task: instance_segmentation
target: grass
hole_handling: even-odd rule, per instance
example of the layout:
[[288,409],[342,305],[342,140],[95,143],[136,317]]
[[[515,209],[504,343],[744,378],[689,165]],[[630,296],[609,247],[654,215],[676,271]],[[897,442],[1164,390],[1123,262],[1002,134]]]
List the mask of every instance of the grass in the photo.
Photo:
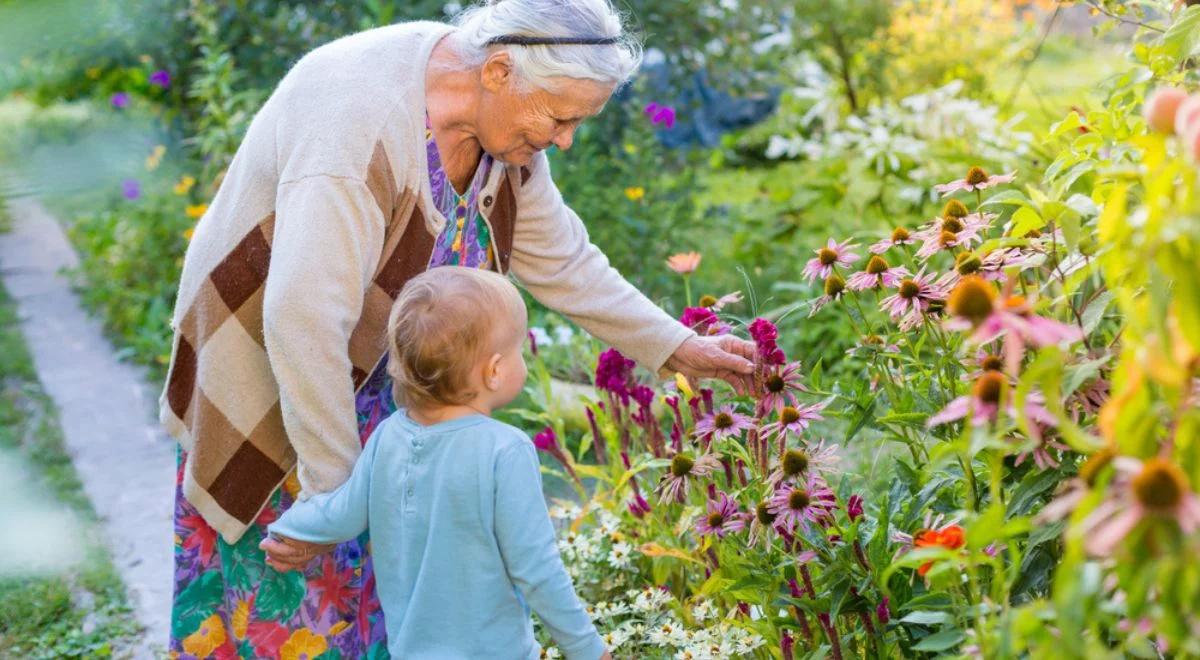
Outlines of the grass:
[[[64,574],[47,577],[0,578],[0,658],[88,658],[119,657],[137,633],[137,626],[130,612],[123,585],[99,536],[96,518],[63,445],[56,409],[42,388],[19,329],[15,303],[0,284],[0,451],[16,455],[34,476],[37,488],[53,495],[85,521],[86,532],[80,542],[86,546],[83,561]],[[0,231],[9,221],[0,199]]]

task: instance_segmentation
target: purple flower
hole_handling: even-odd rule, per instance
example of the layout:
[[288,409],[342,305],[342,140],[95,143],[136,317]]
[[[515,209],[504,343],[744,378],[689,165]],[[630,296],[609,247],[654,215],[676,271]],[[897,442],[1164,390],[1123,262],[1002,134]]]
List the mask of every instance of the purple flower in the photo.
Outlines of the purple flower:
[[827,278],[833,272],[836,266],[846,267],[859,259],[858,255],[849,251],[858,246],[849,240],[839,243],[832,238],[829,238],[825,247],[815,250],[816,256],[807,262],[803,271],[803,276],[810,281]]
[[671,106],[651,102],[645,106],[644,112],[654,125],[664,124],[667,129],[674,127],[676,118],[676,110]]
[[634,400],[643,408],[648,408],[654,400],[654,391],[652,388],[642,385],[637,385],[631,389],[631,394]]
[[122,194],[125,199],[130,200],[136,200],[141,197],[140,185],[138,181],[134,179],[127,179],[122,182]]
[[750,417],[742,414],[736,413],[732,404],[726,404],[698,422],[695,429],[697,437],[705,438],[712,437],[719,439],[739,436],[743,430],[754,429],[754,422]]
[[118,92],[111,95],[110,102],[113,107],[120,109],[126,108],[129,104],[130,100],[130,95],[125,92]]
[[728,324],[723,323],[712,309],[704,307],[686,307],[679,320],[682,324],[692,329],[700,335],[719,335],[728,334],[731,330]]
[[[862,517],[864,514],[863,500],[861,496],[857,495],[851,495],[847,504],[847,512],[848,516],[852,522]],[[885,607],[886,605],[886,597],[885,599]]]
[[769,512],[775,515],[774,524],[777,530],[791,534],[800,526],[807,527],[810,523],[825,524],[831,519],[836,500],[835,494],[815,472],[810,472],[804,483],[798,484],[784,483],[769,500],[768,507]]
[[552,427],[548,426],[535,435],[533,439],[536,448],[540,451],[544,451],[553,454],[558,448],[558,441],[556,433]]
[[538,357],[538,345],[536,337],[532,331],[528,331],[528,338],[530,342],[531,352],[534,357]]
[[745,517],[740,511],[737,502],[723,492],[718,492],[716,498],[708,500],[707,515],[699,520],[696,525],[696,531],[702,535],[716,535],[719,539],[728,533],[742,530],[746,525]]
[[889,598],[885,595],[876,608],[876,615],[881,625],[886,625],[890,620]]
[[782,350],[778,348],[776,341],[778,334],[777,327],[767,319],[757,318],[748,327],[749,333],[756,343],[759,360],[764,364],[771,365],[782,365],[786,363],[786,357]]
[[635,365],[634,361],[627,358],[615,349],[609,349],[600,354],[598,361],[595,378],[595,385],[597,389],[609,392],[620,398],[624,402],[628,402],[633,378],[632,372]]
[[149,76],[149,83],[157,86],[165,90],[170,86],[171,80],[170,73],[164,69],[156,70],[156,71]]
[[650,505],[640,493],[635,493],[633,498],[627,505],[628,509],[632,515],[640,519],[642,518],[651,511]]

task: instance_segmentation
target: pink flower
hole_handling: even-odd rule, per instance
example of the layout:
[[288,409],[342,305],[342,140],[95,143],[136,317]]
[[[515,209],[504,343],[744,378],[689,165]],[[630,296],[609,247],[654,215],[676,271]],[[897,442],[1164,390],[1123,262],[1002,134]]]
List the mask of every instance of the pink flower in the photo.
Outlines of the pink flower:
[[786,357],[782,350],[778,348],[776,341],[778,334],[776,326],[768,320],[761,318],[757,318],[748,326],[748,332],[755,341],[757,349],[757,357],[760,364],[769,365],[780,365],[786,363]]
[[880,241],[872,245],[869,249],[871,253],[877,254],[881,254],[898,245],[907,245],[915,243],[918,239],[904,227],[897,227],[893,231],[889,238]]
[[1007,377],[1003,373],[996,371],[985,371],[974,383],[970,394],[961,396],[953,400],[942,410],[927,420],[927,427],[933,427],[969,417],[972,426],[982,426],[996,421],[999,415],[1001,402],[1005,402],[1005,412],[1014,419],[1020,414],[1030,421],[1047,426],[1055,426],[1057,422],[1056,418],[1044,408],[1044,397],[1039,393],[1033,392],[1026,396],[1024,409],[1019,414],[1012,401],[1006,400],[1005,394],[1009,385]]
[[599,355],[595,377],[595,385],[597,389],[609,392],[621,399],[624,403],[628,403],[633,381],[633,370],[636,362],[627,358],[615,349],[608,349]]
[[754,428],[753,420],[748,416],[735,412],[733,404],[725,404],[703,419],[696,425],[695,432],[696,437],[708,439],[713,438],[719,440],[724,438],[740,436],[742,431]]
[[729,325],[721,321],[717,315],[711,308],[701,307],[686,307],[679,320],[682,324],[692,329],[700,335],[711,336],[728,334],[732,330]]
[[668,257],[667,262],[668,267],[677,273],[684,275],[688,275],[697,270],[703,256],[695,251],[691,252],[676,254]]
[[825,408],[825,404],[818,403],[810,406],[802,406],[798,407],[786,406],[781,409],[777,420],[762,426],[760,430],[760,437],[766,440],[779,436],[782,441],[789,434],[795,437],[799,436],[809,426],[812,421],[824,419],[819,413]]
[[809,260],[803,271],[803,276],[810,281],[826,278],[834,272],[835,267],[839,266],[846,267],[859,259],[858,255],[850,252],[856,245],[848,241],[839,244],[833,238],[829,238],[825,247],[816,250],[817,257]]
[[707,507],[707,515],[699,520],[696,525],[697,532],[702,535],[716,535],[719,539],[729,533],[739,531],[746,527],[745,514],[740,512],[738,504],[724,492],[718,492],[716,499],[709,499]]
[[537,449],[550,455],[558,461],[572,478],[581,485],[582,484],[574,469],[572,462],[559,445],[556,433],[552,427],[547,426],[540,432],[535,435],[533,439],[534,444]]
[[715,311],[720,311],[725,307],[742,301],[743,297],[741,291],[736,291],[717,298],[711,305],[704,305],[704,299],[702,298],[701,306],[706,306]]
[[1045,437],[1041,429],[1037,429],[1037,437],[1030,439],[1032,446],[1025,447],[1015,455],[1014,466],[1019,466],[1028,459],[1032,459],[1035,465],[1041,470],[1059,467],[1060,462],[1050,451],[1054,450],[1061,452],[1069,451],[1068,447],[1057,441]]
[[677,453],[672,458],[669,468],[664,474],[658,488],[660,495],[660,501],[667,502],[674,500],[683,502],[691,479],[707,476],[720,466],[718,458],[712,454],[706,454],[694,459],[687,453]]
[[824,280],[824,294],[813,301],[809,316],[810,318],[826,305],[842,296],[846,286],[846,282],[841,276],[836,273],[832,273]]
[[846,282],[846,287],[853,291],[886,287],[892,288],[897,287],[902,279],[911,276],[910,272],[902,266],[890,266],[884,258],[878,255],[872,255],[869,260],[864,270],[854,274]]
[[945,299],[944,291],[934,285],[930,277],[926,277],[923,270],[910,278],[902,279],[897,286],[897,293],[882,299],[879,305],[894,319],[899,321],[902,329],[910,329],[918,324],[932,301]]
[[651,511],[650,504],[644,499],[640,493],[635,493],[633,498],[627,505],[628,509],[632,515],[639,519],[641,519]]
[[769,410],[780,410],[787,405],[798,406],[798,400],[795,393],[807,391],[801,382],[802,368],[799,362],[792,362],[781,368],[775,367],[760,375],[757,411],[759,417],[765,416]]
[[1022,357],[1026,343],[1040,347],[1080,341],[1084,335],[1078,327],[1035,315],[1030,304],[1021,295],[1008,295],[1000,299],[993,286],[978,276],[963,277],[947,299],[947,310],[953,318],[946,323],[948,328],[959,330],[975,329],[970,340],[977,344],[984,344],[1006,334],[1005,352],[1009,373],[1015,373]]
[[966,176],[962,179],[934,186],[934,190],[944,195],[959,190],[971,192],[985,189],[989,187],[1010,182],[1015,178],[1016,171],[1005,175],[989,176],[981,167],[971,167]]
[[858,495],[851,495],[847,504],[847,515],[851,522],[855,521],[863,517],[864,513],[863,498]]
[[818,473],[823,474],[828,472],[839,459],[836,445],[826,445],[826,441],[823,439],[811,445],[787,449],[781,452],[778,466],[768,477],[768,483],[774,490],[782,483],[801,483],[804,478]]
[[645,106],[644,112],[654,125],[664,124],[668,129],[674,127],[676,119],[676,110],[671,106],[652,102]]
[[1162,523],[1190,535],[1200,529],[1200,499],[1191,489],[1186,475],[1177,465],[1162,457],[1151,458],[1144,462],[1125,457],[1113,458],[1113,464],[1119,476],[1110,485],[1107,498],[1083,520],[1080,526],[1086,550],[1093,555],[1101,557],[1111,556],[1117,548],[1133,531],[1146,522]]
[[775,515],[774,526],[779,530],[793,535],[797,527],[809,528],[810,523],[825,525],[832,520],[837,497],[814,471],[808,475],[802,484],[783,483],[770,499],[768,507],[769,512]]

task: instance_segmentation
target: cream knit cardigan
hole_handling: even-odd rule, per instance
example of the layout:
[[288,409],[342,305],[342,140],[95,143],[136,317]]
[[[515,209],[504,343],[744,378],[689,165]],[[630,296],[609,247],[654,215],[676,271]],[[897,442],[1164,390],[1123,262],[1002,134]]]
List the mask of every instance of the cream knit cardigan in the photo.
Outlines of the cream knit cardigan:
[[[236,542],[294,466],[304,497],[338,487],[347,477],[360,451],[354,393],[383,353],[386,312],[404,280],[426,268],[433,240],[447,223],[431,199],[424,140],[425,68],[435,44],[455,28],[440,23],[416,22],[367,30],[312,50],[293,67],[255,117],[186,253],[172,328],[176,331],[170,371],[161,401],[161,421],[189,453],[184,480],[184,495],[229,542]],[[692,334],[627,283],[590,241],[581,220],[567,207],[553,182],[544,154],[525,168],[496,166],[481,194],[482,209],[499,241],[497,269],[512,274],[539,300],[654,371]]]

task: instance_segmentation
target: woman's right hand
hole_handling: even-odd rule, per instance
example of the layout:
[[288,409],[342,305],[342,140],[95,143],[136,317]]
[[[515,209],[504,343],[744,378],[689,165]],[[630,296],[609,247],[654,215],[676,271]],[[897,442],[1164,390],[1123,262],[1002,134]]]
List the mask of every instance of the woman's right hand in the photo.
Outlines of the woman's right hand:
[[266,563],[277,571],[285,572],[295,570],[303,570],[314,557],[333,550],[336,544],[318,544],[301,541],[277,535],[272,535],[262,541],[258,547],[267,553]]

